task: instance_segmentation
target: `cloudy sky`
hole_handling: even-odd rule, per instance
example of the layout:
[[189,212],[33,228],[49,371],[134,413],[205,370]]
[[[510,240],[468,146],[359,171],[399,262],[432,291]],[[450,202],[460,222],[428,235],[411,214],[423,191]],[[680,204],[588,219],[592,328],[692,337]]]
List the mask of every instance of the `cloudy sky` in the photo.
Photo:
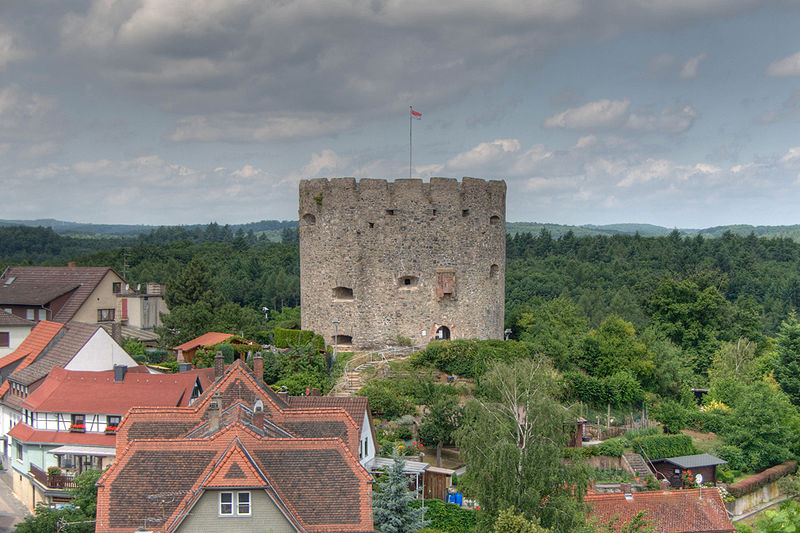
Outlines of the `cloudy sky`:
[[409,104],[424,115],[414,125],[414,175],[505,179],[508,185],[508,220],[573,224],[639,222],[674,227],[704,227],[726,224],[800,224],[800,2],[755,0],[147,0],[30,0],[0,2],[0,219],[49,217],[80,222],[167,224],[297,219],[297,183],[302,178],[348,176],[394,179],[408,176]]

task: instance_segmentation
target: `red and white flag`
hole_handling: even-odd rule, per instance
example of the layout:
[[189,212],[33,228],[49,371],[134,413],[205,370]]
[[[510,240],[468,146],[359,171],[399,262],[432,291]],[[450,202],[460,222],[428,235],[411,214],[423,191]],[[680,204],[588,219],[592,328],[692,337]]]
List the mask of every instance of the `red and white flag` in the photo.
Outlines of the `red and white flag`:
[[417,120],[421,120],[422,115],[423,114],[419,112],[414,110],[413,109],[412,107],[410,111],[412,118],[413,118]]

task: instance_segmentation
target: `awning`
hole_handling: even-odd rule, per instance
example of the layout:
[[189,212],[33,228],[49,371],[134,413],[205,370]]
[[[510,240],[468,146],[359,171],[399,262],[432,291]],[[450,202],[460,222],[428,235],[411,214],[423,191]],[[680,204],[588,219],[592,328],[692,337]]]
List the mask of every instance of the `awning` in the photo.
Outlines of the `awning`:
[[77,446],[63,445],[65,446],[60,446],[47,451],[47,453],[58,455],[71,455],[90,456],[113,457],[115,456],[115,448],[82,446]]

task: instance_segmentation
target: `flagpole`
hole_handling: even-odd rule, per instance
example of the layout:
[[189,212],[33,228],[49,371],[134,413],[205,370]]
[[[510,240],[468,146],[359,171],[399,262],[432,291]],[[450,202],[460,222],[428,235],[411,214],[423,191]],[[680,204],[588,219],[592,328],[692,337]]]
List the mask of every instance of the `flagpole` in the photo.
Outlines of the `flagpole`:
[[412,112],[413,106],[410,106],[409,119],[409,180],[412,176],[412,117]]

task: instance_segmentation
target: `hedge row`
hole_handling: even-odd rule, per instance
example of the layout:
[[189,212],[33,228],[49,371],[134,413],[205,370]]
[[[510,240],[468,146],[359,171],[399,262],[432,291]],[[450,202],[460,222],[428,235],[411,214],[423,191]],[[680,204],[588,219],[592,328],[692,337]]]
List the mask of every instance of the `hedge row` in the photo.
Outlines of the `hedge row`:
[[676,435],[655,435],[636,438],[631,441],[634,452],[639,453],[643,451],[650,460],[689,455],[696,454],[691,438],[688,435],[678,434]]
[[795,473],[798,467],[797,461],[787,461],[779,465],[774,466],[754,475],[744,479],[728,487],[728,492],[733,496],[737,498],[753,492],[777,480],[782,477]]
[[593,406],[605,406],[610,404],[614,409],[640,403],[644,398],[644,391],[636,378],[627,371],[621,371],[609,376],[600,378],[575,371],[564,373],[564,382],[565,394],[567,398],[579,400]]
[[309,330],[294,330],[290,329],[276,328],[274,334],[274,345],[279,348],[295,348],[307,345],[313,346],[315,350],[325,350],[325,342],[323,337]]
[[443,372],[464,377],[478,377],[484,373],[491,362],[501,362],[510,363],[517,359],[531,357],[532,347],[527,342],[515,341],[460,339],[449,341],[431,341],[426,348],[412,355],[411,359],[414,365],[421,366],[432,366]]
[[[448,533],[469,533],[476,524],[476,511],[465,509],[453,503],[446,503],[437,499],[426,499],[425,504],[426,510],[425,519],[431,521],[429,527],[433,529]],[[422,502],[419,499],[411,502],[410,506],[414,508],[419,508]]]
[[565,458],[571,458],[601,456],[621,457],[625,450],[623,439],[619,438],[613,438],[602,442],[597,445],[579,447],[575,448],[569,447],[565,448]]

